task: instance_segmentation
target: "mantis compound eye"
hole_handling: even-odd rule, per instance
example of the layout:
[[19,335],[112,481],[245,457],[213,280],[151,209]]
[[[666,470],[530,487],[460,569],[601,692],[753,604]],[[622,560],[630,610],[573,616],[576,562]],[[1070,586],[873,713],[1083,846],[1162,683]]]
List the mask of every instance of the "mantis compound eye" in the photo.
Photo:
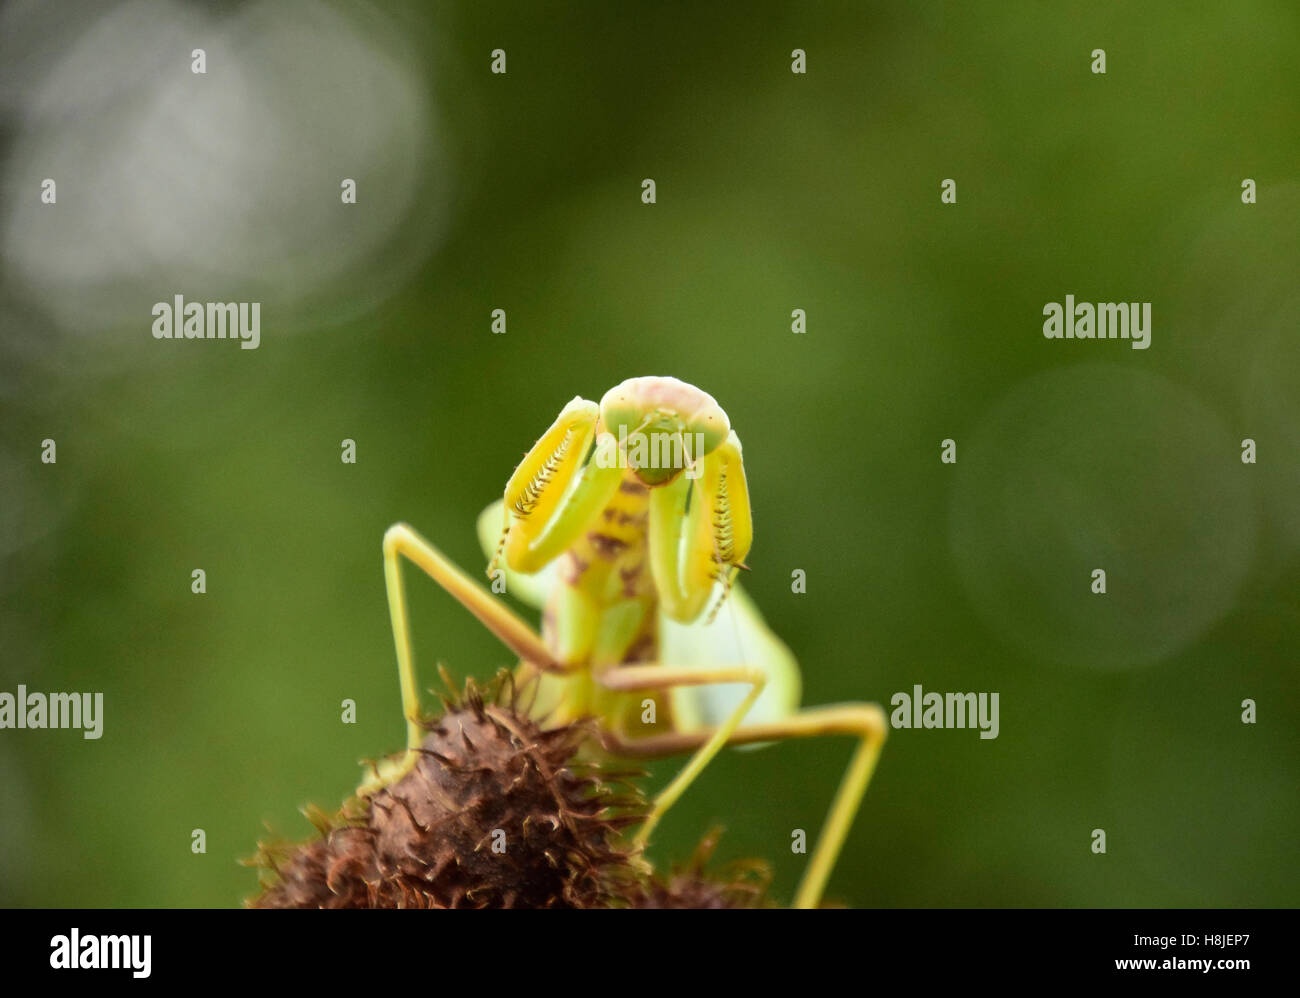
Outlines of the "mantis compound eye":
[[727,439],[730,433],[730,424],[724,411],[715,404],[709,408],[702,409],[687,422],[686,432],[702,442],[702,452],[699,456],[711,453]]

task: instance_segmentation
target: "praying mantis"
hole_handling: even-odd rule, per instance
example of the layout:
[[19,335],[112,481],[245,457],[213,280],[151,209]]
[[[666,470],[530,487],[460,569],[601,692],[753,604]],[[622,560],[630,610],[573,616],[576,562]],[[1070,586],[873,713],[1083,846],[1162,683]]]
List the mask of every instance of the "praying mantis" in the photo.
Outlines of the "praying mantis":
[[478,535],[490,560],[488,578],[542,612],[540,633],[404,522],[388,528],[383,541],[385,575],[407,733],[407,751],[383,765],[357,790],[362,797],[400,778],[415,765],[423,735],[401,562],[407,559],[448,591],[520,658],[519,677],[537,683],[533,715],[551,725],[594,716],[602,750],[622,758],[649,758],[692,753],[685,766],[654,799],[633,843],[643,847],[662,818],[723,747],[826,735],[850,735],[859,739],[794,898],[795,908],[816,908],[871,779],[887,732],[884,711],[875,703],[848,703],[800,709],[800,672],[792,652],[769,628],[735,579],[752,544],[752,521],[740,441],[715,398],[692,385],[671,377],[638,377],[617,384],[596,403],[575,396],[520,462],[499,499],[479,516]]

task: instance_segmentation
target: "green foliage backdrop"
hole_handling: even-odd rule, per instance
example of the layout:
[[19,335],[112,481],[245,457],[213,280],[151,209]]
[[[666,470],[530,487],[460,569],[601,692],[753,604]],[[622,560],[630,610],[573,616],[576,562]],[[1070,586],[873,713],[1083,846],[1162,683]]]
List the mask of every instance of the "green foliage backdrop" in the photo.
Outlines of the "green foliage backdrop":
[[[135,316],[89,337],[56,326],[30,288],[5,289],[3,634],[0,689],[103,690],[107,712],[101,741],[66,732],[0,731],[0,904],[229,906],[252,891],[254,874],[236,865],[265,830],[307,837],[301,803],[337,804],[361,775],[356,761],[400,747],[403,733],[379,552],[384,527],[405,519],[475,573],[482,567],[473,520],[563,404],[637,374],[674,374],[713,393],[743,439],[757,534],[745,585],[804,665],[806,703],[888,698],[901,689],[999,691],[1002,732],[992,741],[968,731],[896,731],[832,882],[830,896],[856,906],[1227,906],[1296,904],[1300,418],[1295,334],[1300,135],[1294,84],[1300,17],[1286,4],[454,4],[338,8],[399,64],[415,67],[430,116],[404,239],[411,272],[385,286],[393,262],[342,272],[326,305],[264,307],[260,349],[151,339],[148,304],[171,296],[230,301],[254,275],[183,287],[143,285]],[[779,896],[789,898],[804,859],[789,852],[791,829],[818,830],[851,748],[834,738],[723,756],[661,826],[655,856],[683,857],[713,824],[726,825],[720,856],[771,860]],[[446,595],[411,573],[412,613],[421,674],[490,675],[509,655]],[[1152,346],[1043,339],[1041,307],[1065,297],[1153,302]],[[336,183],[286,193],[330,213],[383,211],[391,190],[358,174],[359,204],[341,207]],[[41,173],[9,178],[5,200],[32,197]],[[1111,575],[1106,598],[1088,593],[1088,572],[1100,563]],[[275,238],[274,220],[249,220],[248,243]],[[192,195],[211,199],[226,148]],[[44,437],[58,440],[58,465],[38,464]],[[940,440],[958,440],[958,465],[940,464]],[[508,74],[487,72],[492,48],[507,50]],[[957,179],[958,204],[940,204],[940,180]],[[1259,464],[1240,463],[1243,437],[1258,440]],[[1258,205],[1240,203],[1242,178],[1259,182]],[[344,697],[358,701],[358,724],[338,723]],[[807,335],[790,333],[791,308],[808,311]],[[1088,72],[1094,47],[1107,49],[1107,75]],[[1243,698],[1259,701],[1259,723],[1240,723]],[[207,570],[208,594],[190,594],[192,568]],[[357,465],[339,462],[341,439],[357,440]],[[808,51],[808,74],[789,72],[794,47]],[[792,569],[807,571],[808,594],[790,594]],[[207,854],[190,853],[191,829],[206,829]],[[657,205],[639,201],[644,177],[657,180]],[[1088,849],[1096,827],[1109,834],[1105,857]],[[488,331],[496,307],[509,315],[504,337]],[[328,176],[355,175],[322,149]]]

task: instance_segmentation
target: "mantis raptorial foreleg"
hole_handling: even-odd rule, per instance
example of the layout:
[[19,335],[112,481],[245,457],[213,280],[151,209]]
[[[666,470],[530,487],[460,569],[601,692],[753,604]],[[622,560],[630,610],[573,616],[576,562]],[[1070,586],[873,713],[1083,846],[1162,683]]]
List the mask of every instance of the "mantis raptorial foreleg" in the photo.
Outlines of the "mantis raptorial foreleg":
[[512,571],[534,573],[568,549],[617,490],[622,476],[617,457],[617,441],[608,433],[601,434],[590,462],[582,463],[595,438],[600,409],[596,404],[576,397],[564,409],[554,423],[529,451],[508,481],[505,492],[503,532],[497,554],[489,568],[490,575],[502,554]]
[[407,751],[398,769],[377,773],[363,785],[361,792],[377,788],[405,774],[415,763],[424,733],[420,723],[419,699],[412,652],[405,589],[401,571],[401,558],[405,557],[437,582],[463,605],[523,661],[545,671],[565,671],[565,665],[553,657],[538,634],[524,621],[406,524],[400,523],[389,528],[384,536],[383,549],[389,607],[398,662],[403,711],[407,724]]
[[724,599],[737,569],[752,544],[752,520],[739,438],[733,431],[714,451],[699,459],[698,475],[694,478],[683,475],[652,492],[649,537],[651,566],[660,603],[665,613],[679,622],[699,619],[717,582],[721,582]]
[[[820,902],[827,881],[873,775],[888,729],[885,714],[878,704],[856,703],[804,709],[783,720],[734,728],[724,741],[731,745],[838,734],[856,735],[860,741],[829,810],[827,818],[795,897],[794,908],[814,908]],[[701,745],[700,751],[712,745],[718,733],[728,727],[724,725],[712,731],[673,733],[626,740],[608,732],[604,737],[606,749],[619,755],[653,757],[679,754]]]

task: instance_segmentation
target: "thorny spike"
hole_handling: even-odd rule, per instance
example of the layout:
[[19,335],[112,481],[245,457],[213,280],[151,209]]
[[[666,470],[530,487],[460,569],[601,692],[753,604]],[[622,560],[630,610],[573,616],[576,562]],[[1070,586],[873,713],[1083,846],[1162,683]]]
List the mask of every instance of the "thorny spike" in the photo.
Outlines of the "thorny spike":
[[448,707],[449,711],[459,708],[459,703],[457,699],[456,686],[444,662],[437,662],[437,671],[447,693],[451,697],[451,701]]
[[517,708],[518,699],[520,691],[515,679],[514,672],[507,669],[503,669],[498,672],[499,679],[497,704],[501,705],[501,697],[508,686],[510,695],[509,700],[504,706],[513,711]]
[[332,830],[332,822],[329,816],[319,807],[313,804],[309,804],[298,809],[317,830],[323,838],[327,837]]
[[536,506],[544,490],[553,478],[571,443],[574,430],[570,428],[565,430],[564,436],[532,478],[525,486],[520,495],[513,504],[514,511],[522,518],[527,518]]
[[489,562],[486,572],[488,578],[495,581],[495,575],[500,563],[509,534],[511,528],[511,524],[507,515],[507,519],[506,524],[503,528],[495,551]]
[[423,833],[428,834],[429,830],[429,825],[425,825],[419,818],[415,816],[415,811],[411,811],[411,802],[403,797],[394,797],[393,799],[400,804],[402,804],[402,810],[407,812],[407,816],[411,820],[411,824],[416,826]]
[[697,874],[706,865],[716,849],[724,830],[722,826],[715,824],[705,835],[697,846],[689,862],[689,868]]

